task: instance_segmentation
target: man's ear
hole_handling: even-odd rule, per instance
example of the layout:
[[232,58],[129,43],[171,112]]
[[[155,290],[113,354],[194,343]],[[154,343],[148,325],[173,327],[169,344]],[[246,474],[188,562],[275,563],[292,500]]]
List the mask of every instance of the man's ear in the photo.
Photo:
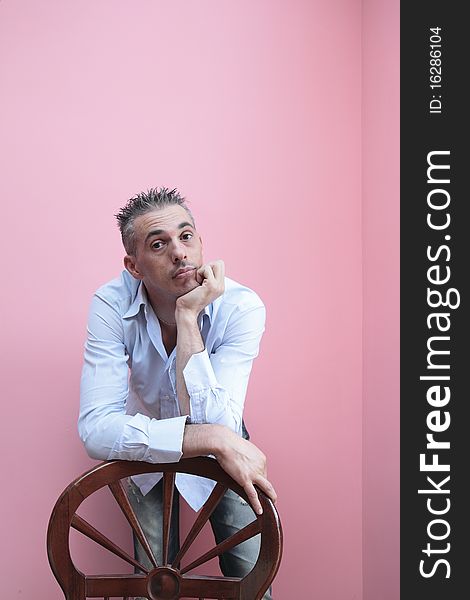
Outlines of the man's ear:
[[137,268],[135,260],[135,257],[131,255],[126,255],[124,258],[123,262],[126,269],[133,277],[137,279],[142,280],[143,276],[142,276]]

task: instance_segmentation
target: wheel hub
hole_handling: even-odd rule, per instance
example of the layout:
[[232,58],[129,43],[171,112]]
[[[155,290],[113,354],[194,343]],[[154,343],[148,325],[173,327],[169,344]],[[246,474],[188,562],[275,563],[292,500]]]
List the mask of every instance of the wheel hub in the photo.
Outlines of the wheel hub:
[[148,591],[150,600],[177,600],[179,597],[180,584],[181,578],[178,572],[170,567],[159,567],[150,572],[148,578]]

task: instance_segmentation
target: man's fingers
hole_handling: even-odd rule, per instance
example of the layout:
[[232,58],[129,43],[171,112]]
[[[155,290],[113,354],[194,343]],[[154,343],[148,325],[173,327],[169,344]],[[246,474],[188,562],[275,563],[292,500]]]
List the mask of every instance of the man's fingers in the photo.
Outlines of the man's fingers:
[[196,280],[199,285],[201,285],[204,279],[203,272],[203,267],[201,267],[197,269],[196,274]]
[[218,295],[222,294],[224,290],[224,276],[225,270],[223,261],[219,260],[214,262],[203,265],[198,269],[196,277],[198,283],[214,291]]
[[198,270],[198,275],[201,279],[201,283],[202,282],[206,279],[210,282],[215,281],[215,279],[213,271],[210,265],[206,264],[201,266]]
[[219,283],[222,283],[224,279],[225,271],[225,266],[223,261],[222,260],[218,260],[211,263],[209,263],[211,267],[215,277]]
[[248,483],[243,487],[247,495],[249,502],[256,514],[261,515],[263,511],[259,500],[258,495],[252,483]]
[[[253,484],[254,483],[247,483],[244,487],[246,493],[248,497],[249,502],[256,513],[257,514],[262,514],[262,509],[258,494]],[[275,503],[277,499],[277,495],[271,483],[265,478],[260,476],[256,479],[255,483],[264,493],[267,496]]]
[[275,503],[277,499],[277,495],[275,490],[271,483],[264,477],[260,476],[255,481],[256,485]]

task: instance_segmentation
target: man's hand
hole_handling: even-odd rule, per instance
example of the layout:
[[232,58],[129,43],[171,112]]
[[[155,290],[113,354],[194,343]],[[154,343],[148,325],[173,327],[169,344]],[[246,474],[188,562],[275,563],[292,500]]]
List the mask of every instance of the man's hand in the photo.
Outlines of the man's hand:
[[178,319],[178,313],[191,313],[197,317],[204,308],[224,292],[224,282],[225,268],[223,260],[217,260],[201,266],[196,273],[196,280],[200,285],[187,293],[179,297],[176,302],[176,310],[175,314]]
[[186,426],[183,442],[183,456],[188,457],[199,456],[205,454],[213,454],[223,468],[237,483],[243,487],[251,505],[257,514],[262,514],[262,508],[254,485],[257,485],[274,503],[277,498],[276,492],[267,478],[266,457],[255,445],[239,436],[227,427],[215,424],[207,424],[205,425],[192,425]]
[[253,444],[249,441],[242,438],[229,429],[225,427],[224,436],[224,443],[222,448],[219,452],[214,454],[219,463],[228,474],[243,487],[248,497],[250,503],[257,514],[262,514],[262,508],[256,491],[254,487],[255,484],[269,497],[275,502],[277,498],[276,493],[272,485],[267,478],[267,473],[266,456]]

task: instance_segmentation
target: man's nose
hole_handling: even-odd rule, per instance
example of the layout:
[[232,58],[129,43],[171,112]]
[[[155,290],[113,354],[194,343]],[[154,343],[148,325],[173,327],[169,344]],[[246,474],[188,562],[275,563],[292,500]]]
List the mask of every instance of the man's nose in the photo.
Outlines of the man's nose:
[[174,240],[172,243],[172,258],[173,262],[177,262],[185,259],[186,257],[186,249],[183,243],[179,240]]

